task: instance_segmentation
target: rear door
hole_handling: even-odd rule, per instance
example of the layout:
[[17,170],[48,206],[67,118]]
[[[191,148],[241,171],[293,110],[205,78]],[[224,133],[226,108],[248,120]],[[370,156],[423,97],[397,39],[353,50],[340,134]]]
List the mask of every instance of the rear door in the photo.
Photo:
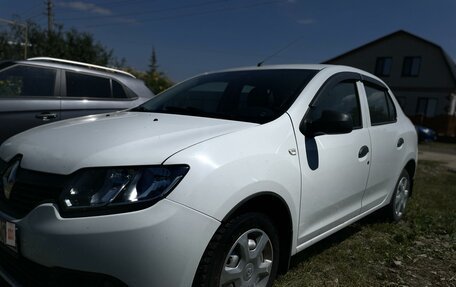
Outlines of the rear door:
[[[362,110],[359,97],[359,90],[362,86],[359,75],[354,73],[340,73],[332,77],[324,84],[312,101],[304,118],[311,121],[318,120],[322,112],[326,110],[350,114],[353,120],[354,129],[348,134],[320,135],[313,137],[305,137],[298,128],[296,130],[302,173],[302,191],[300,221],[298,245],[304,243],[352,218],[360,213],[362,197],[364,193],[369,172],[370,150],[370,140],[369,133],[362,115]],[[300,127],[299,123],[295,123],[295,127]]]
[[120,83],[114,79],[95,75],[65,71],[63,79],[62,115],[62,119],[74,118],[75,117],[115,111],[129,108],[134,106],[135,102],[133,98],[129,97],[126,88]]
[[369,132],[372,142],[372,156],[370,174],[362,204],[362,210],[365,211],[382,203],[393,190],[400,173],[403,167],[398,163],[404,156],[404,146],[406,137],[402,134],[401,130],[398,126],[396,110],[390,95],[388,88],[378,81],[369,77],[363,76],[363,84],[368,106],[369,114]]
[[38,66],[20,65],[14,65],[0,71],[0,143],[12,136],[33,127],[58,120],[60,119],[60,100],[57,96],[59,91],[59,85],[57,80],[58,70],[50,68],[39,67]]

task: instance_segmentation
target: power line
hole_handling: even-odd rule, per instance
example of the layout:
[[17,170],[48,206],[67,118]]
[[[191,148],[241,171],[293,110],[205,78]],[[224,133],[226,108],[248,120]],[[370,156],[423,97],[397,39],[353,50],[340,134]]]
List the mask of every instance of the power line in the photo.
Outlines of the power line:
[[29,20],[33,20],[35,18],[40,17],[44,17],[44,16],[43,12],[41,12],[33,14],[25,19]]
[[[211,10],[200,12],[187,13],[156,18],[141,20],[143,21],[139,21],[138,20],[139,24],[149,22],[154,22],[164,20],[170,20],[179,18],[197,16],[210,14],[239,10],[251,8],[268,5],[276,3],[283,2],[282,0],[270,0],[272,1],[259,2],[248,5],[239,6],[235,7],[229,7],[218,9]],[[104,23],[106,24],[90,25],[86,25],[85,28],[113,26],[125,25],[125,23]]]
[[[93,8],[99,8],[109,10],[111,10],[111,8],[116,7],[128,5],[132,6],[137,4],[141,2],[151,2],[148,0],[124,0],[120,1],[111,1],[102,3],[98,3],[92,2],[89,5]],[[56,8],[60,8],[59,10],[59,14],[72,14],[79,13],[83,12],[90,13],[92,12],[89,6],[86,10],[79,8],[80,9],[70,6],[72,5],[67,5],[70,3],[61,2],[57,2],[56,4]],[[110,15],[98,15],[95,17],[108,17],[112,15]],[[89,19],[92,17],[87,16],[85,17],[77,17],[80,18],[84,18]],[[110,5],[105,5],[105,4],[109,4]],[[70,18],[68,19],[72,19],[74,18]]]
[[132,16],[152,14],[157,13],[169,11],[173,11],[193,8],[205,6],[223,2],[227,2],[224,0],[214,0],[210,1],[202,2],[201,3],[185,5],[166,8],[155,10],[144,11],[125,13],[124,14],[110,15],[96,16],[98,17],[91,16],[61,19],[62,20],[66,21],[87,20],[93,20],[113,18],[119,17]]
[[25,20],[26,19],[30,19],[31,17],[31,15],[35,15],[37,13],[35,13],[37,8],[40,8],[40,15],[42,11],[41,8],[42,3],[40,0],[39,3],[26,10],[22,15],[24,15]]

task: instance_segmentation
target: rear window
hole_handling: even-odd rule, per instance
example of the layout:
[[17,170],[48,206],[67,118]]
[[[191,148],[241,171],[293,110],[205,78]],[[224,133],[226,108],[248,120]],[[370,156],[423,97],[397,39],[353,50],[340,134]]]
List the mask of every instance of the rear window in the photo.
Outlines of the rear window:
[[381,89],[370,85],[365,85],[365,89],[368,102],[371,122],[372,125],[377,125],[389,123],[396,121],[396,111],[393,103],[391,99],[386,90]]
[[125,92],[124,88],[121,84],[114,80],[112,80],[113,97],[116,98],[127,98],[127,96]]
[[88,75],[75,73],[66,71],[66,75],[67,97],[93,98],[110,98],[113,96],[111,94],[110,79],[106,78]]
[[204,75],[191,79],[171,88],[134,110],[164,113],[181,114],[205,117],[209,117],[260,123],[266,123],[282,115],[291,105],[302,90],[317,72],[313,70],[291,69],[281,70],[263,70],[226,72]]

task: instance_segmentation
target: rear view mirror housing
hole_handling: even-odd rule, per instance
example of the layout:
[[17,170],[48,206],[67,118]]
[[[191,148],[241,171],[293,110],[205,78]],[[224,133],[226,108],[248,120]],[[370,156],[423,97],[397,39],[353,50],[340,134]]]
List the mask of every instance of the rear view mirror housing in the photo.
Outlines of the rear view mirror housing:
[[305,136],[309,137],[313,137],[326,134],[330,135],[333,134],[343,134],[350,133],[353,129],[353,121],[351,115],[344,113],[336,111],[330,110],[323,110],[320,118],[316,120],[311,119],[306,117],[300,124],[300,130]]

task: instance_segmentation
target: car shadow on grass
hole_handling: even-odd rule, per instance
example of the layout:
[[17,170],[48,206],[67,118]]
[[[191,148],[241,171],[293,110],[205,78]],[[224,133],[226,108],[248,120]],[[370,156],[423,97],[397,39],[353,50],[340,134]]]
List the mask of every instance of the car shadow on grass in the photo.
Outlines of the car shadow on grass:
[[354,223],[344,228],[322,240],[308,247],[291,258],[290,269],[297,267],[301,263],[309,261],[312,261],[312,259],[331,247],[339,245],[344,241],[355,235],[365,228],[372,225],[382,223],[388,222],[383,215],[383,210],[378,210]]

